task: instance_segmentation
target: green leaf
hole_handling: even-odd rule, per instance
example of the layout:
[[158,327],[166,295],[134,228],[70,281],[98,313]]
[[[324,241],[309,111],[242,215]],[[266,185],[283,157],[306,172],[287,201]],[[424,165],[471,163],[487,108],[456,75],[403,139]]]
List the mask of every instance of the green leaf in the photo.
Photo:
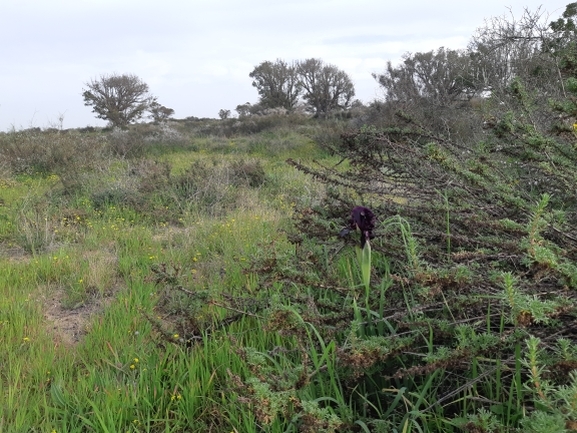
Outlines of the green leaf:
[[370,285],[371,263],[371,248],[369,240],[367,240],[363,248],[357,247],[357,257],[361,271],[361,275],[363,284],[368,292]]

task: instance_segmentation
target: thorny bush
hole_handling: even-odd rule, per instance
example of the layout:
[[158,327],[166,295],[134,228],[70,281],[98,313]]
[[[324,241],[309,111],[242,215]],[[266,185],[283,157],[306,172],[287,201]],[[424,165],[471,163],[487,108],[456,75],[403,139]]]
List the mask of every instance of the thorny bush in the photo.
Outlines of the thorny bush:
[[[571,425],[577,385],[570,374],[577,366],[575,292],[577,285],[577,232],[573,226],[577,205],[570,186],[575,184],[577,155],[569,137],[553,137],[524,123],[522,116],[510,115],[500,121],[508,123],[474,148],[464,147],[417,124],[405,113],[399,113],[397,122],[385,128],[366,127],[342,135],[341,141],[328,149],[342,160],[333,166],[307,165],[290,159],[288,163],[326,184],[329,192],[318,206],[296,209],[294,229],[288,234],[295,247],[295,258],[279,257],[272,248],[246,270],[247,275],[259,275],[259,286],[249,294],[224,294],[189,289],[166,267],[155,272],[164,294],[158,308],[165,308],[178,291],[179,302],[189,305],[178,312],[177,334],[188,336],[181,343],[194,344],[219,329],[227,329],[245,319],[255,321],[264,333],[279,336],[264,354],[233,339],[232,344],[250,372],[246,378],[231,371],[228,392],[251,413],[257,423],[304,431],[313,426],[319,431],[389,431],[412,424],[423,431],[447,431],[447,427],[473,431],[511,431],[520,426],[535,429],[543,419]],[[377,219],[371,242],[374,256],[370,290],[364,293],[351,251],[359,236],[343,236],[352,209],[360,204],[371,209]],[[162,331],[170,341],[171,331]]]
[[[331,187],[331,193],[318,208],[301,209],[295,222],[300,231],[294,234],[294,243],[305,245],[311,238],[324,247],[334,259],[342,254],[342,242],[334,230],[346,220],[348,211],[359,203],[371,208],[380,221],[372,248],[386,258],[391,273],[374,271],[372,278],[374,289],[367,307],[375,316],[362,323],[385,340],[369,353],[357,349],[371,340],[365,336],[354,344],[339,340],[339,362],[355,372],[344,382],[351,395],[367,387],[389,389],[407,386],[418,394],[428,378],[435,382],[434,400],[425,411],[450,417],[457,412],[459,399],[465,399],[469,413],[507,406],[507,411],[496,411],[501,426],[515,426],[526,408],[539,409],[572,423],[567,407],[576,401],[550,404],[545,408],[528,393],[516,392],[516,404],[511,403],[515,381],[526,381],[537,388],[542,379],[559,387],[572,381],[568,374],[577,367],[575,356],[559,356],[558,340],[566,341],[575,350],[575,290],[577,286],[577,231],[574,225],[577,208],[575,196],[577,154],[572,133],[554,136],[526,122],[522,105],[519,112],[508,113],[493,126],[495,131],[476,147],[464,147],[417,124],[407,113],[399,112],[397,121],[385,128],[366,127],[343,135],[341,143],[329,149],[343,160],[334,166],[307,165],[294,161],[289,163]],[[540,359],[543,376],[528,377],[529,370],[519,368],[520,349],[530,337],[538,337],[547,360]],[[395,395],[386,396],[375,390],[368,399],[374,407],[393,404]],[[489,383],[500,376],[509,392],[495,397],[493,386],[478,387],[477,383]],[[378,287],[387,282],[386,307],[381,316]],[[328,271],[319,277],[329,287],[341,283]],[[336,332],[327,323],[318,327],[327,338]],[[502,377],[495,364],[517,372]],[[330,313],[326,310],[315,319],[318,324]],[[474,387],[480,398],[468,400]],[[318,298],[314,307],[323,312]],[[300,284],[315,285],[310,280]],[[379,329],[382,320],[388,325]],[[536,420],[543,412],[536,411]]]

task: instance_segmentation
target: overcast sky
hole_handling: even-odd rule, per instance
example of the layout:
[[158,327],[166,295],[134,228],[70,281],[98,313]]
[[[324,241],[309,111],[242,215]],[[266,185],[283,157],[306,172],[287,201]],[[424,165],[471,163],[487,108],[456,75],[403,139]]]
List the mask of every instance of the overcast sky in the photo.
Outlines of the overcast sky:
[[314,57],[335,65],[349,74],[355,85],[357,98],[366,103],[383,96],[371,74],[384,70],[387,61],[398,62],[404,53],[428,51],[442,46],[453,49],[465,48],[476,28],[482,26],[485,19],[509,13],[509,7],[518,18],[526,7],[534,12],[540,6],[551,15],[549,21],[559,17],[570,0],[245,0],[0,0],[0,130],[55,126],[60,116],[64,117],[63,128],[104,125],[83,103],[81,95],[84,83],[103,74],[116,73],[135,74],[144,80],[160,103],[175,110],[175,117],[217,117],[220,109],[234,110],[237,105],[247,102],[257,103],[258,95],[248,75],[261,61],[281,59],[289,61]]

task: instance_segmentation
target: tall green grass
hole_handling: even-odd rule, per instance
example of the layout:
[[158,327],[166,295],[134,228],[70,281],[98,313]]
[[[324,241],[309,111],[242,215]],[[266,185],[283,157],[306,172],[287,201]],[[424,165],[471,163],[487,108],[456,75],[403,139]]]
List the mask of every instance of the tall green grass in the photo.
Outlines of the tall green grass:
[[[292,249],[283,231],[297,199],[312,201],[319,192],[305,176],[297,176],[281,162],[285,155],[320,155],[308,139],[293,133],[238,138],[225,153],[219,139],[195,138],[180,145],[144,144],[138,151],[150,152],[150,161],[118,159],[102,145],[77,180],[70,177],[75,171],[86,140],[107,143],[99,137],[19,132],[2,136],[4,150],[14,164],[1,178],[0,237],[0,341],[4,344],[0,362],[5,368],[0,380],[0,424],[2,431],[84,432],[89,431],[257,431],[254,414],[238,402],[231,386],[231,376],[249,376],[248,367],[239,351],[243,344],[264,348],[279,337],[263,331],[261,323],[249,317],[238,322],[227,333],[211,327],[187,348],[186,330],[179,317],[187,301],[168,294],[152,278],[151,268],[161,265],[182,269],[187,289],[210,290],[215,304],[198,309],[206,325],[227,314],[216,302],[223,295],[258,291],[260,276],[249,267],[273,254],[288,255]],[[55,146],[66,146],[72,158],[38,159],[35,148],[49,142]],[[78,335],[73,340],[59,334],[67,331],[51,320],[68,319],[84,311]],[[187,197],[177,187],[187,171],[196,169],[189,174],[196,177]],[[203,203],[199,190],[213,193],[220,189],[226,194]],[[124,137],[122,143],[111,140],[113,146],[130,145],[134,137]],[[155,171],[160,164],[168,164],[170,172]],[[47,309],[61,317],[47,319]],[[158,301],[172,296],[160,309]]]

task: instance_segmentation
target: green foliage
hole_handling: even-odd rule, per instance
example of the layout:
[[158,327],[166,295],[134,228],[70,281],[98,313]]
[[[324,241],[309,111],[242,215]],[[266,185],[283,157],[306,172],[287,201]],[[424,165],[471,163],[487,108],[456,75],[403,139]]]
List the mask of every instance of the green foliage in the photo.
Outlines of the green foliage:
[[[313,113],[317,117],[326,117],[329,113],[350,108],[355,93],[353,83],[348,75],[333,65],[327,65],[320,59],[312,58],[290,64],[278,58],[275,62],[265,61],[258,65],[249,75],[253,80],[253,86],[257,88],[260,98],[258,107],[264,110],[281,108],[292,112],[302,98],[307,110]],[[237,106],[240,118],[246,117],[249,112],[255,110],[246,104]]]
[[362,282],[368,295],[370,288],[371,261],[371,248],[370,243],[367,239],[363,248],[357,247],[357,260],[360,267],[361,271]]
[[463,51],[440,48],[437,50],[424,53],[408,53],[403,56],[402,65],[393,67],[391,62],[387,63],[386,71],[381,74],[372,74],[378,83],[387,90],[387,101],[404,101],[417,98],[430,99],[431,104],[438,106],[447,105],[476,91],[475,84],[473,76],[467,76],[467,73],[472,73],[472,56]]
[[50,175],[55,175],[68,192],[74,192],[82,186],[87,174],[105,164],[110,154],[108,144],[104,136],[98,135],[81,134],[74,131],[36,131],[24,130],[0,135],[0,156],[2,163],[12,174],[32,176],[42,175],[50,179]]
[[148,85],[137,76],[132,74],[112,74],[100,76],[98,79],[92,79],[85,84],[86,88],[82,93],[85,105],[91,107],[97,118],[103,119],[109,121],[112,126],[119,127],[125,127],[129,124],[141,118],[148,109],[152,103],[156,101],[154,97],[150,95]]
[[297,67],[297,71],[299,75],[299,82],[303,89],[303,98],[309,110],[313,112],[317,117],[322,117],[336,110],[349,108],[355,94],[354,86],[348,74],[333,65],[328,65],[319,59],[311,58],[298,63]]
[[552,433],[560,433],[568,431],[565,427],[566,425],[565,421],[562,416],[555,414],[548,414],[540,411],[536,411],[529,417],[523,420],[522,424],[524,431],[535,433],[543,433],[547,432]]
[[174,110],[170,108],[164,106],[159,103],[154,99],[149,105],[148,110],[150,113],[149,118],[151,118],[156,125],[160,123],[165,122],[171,118],[174,114]]
[[[260,103],[263,108],[283,108],[287,110],[293,110],[296,106],[301,91],[301,87],[297,73],[296,66],[279,59],[274,62],[266,61],[257,66],[248,76],[253,79],[252,85],[257,88],[260,98]],[[243,112],[238,113],[243,115]]]
[[[540,348],[541,342],[539,338],[531,336],[527,341],[527,353],[523,363],[529,372],[527,387],[534,394],[538,409],[522,422],[523,427],[529,431],[539,431],[548,432],[572,430],[575,422],[577,402],[577,376],[574,370],[569,373],[568,381],[559,385],[545,378],[550,373],[549,368],[551,360],[547,361],[544,355],[544,350]],[[558,344],[563,352],[569,349],[570,343],[564,340]]]
[[504,427],[502,423],[497,419],[496,415],[492,413],[485,409],[482,408],[477,411],[479,412],[467,416],[469,424],[465,425],[471,428],[476,428],[483,432],[497,432],[501,431]]
[[[295,203],[317,200],[322,189],[284,165],[275,152],[306,156],[309,152],[320,155],[307,138],[293,132],[240,138],[231,159],[219,151],[219,140],[193,135],[167,143],[159,138],[164,126],[143,126],[125,132],[139,149],[139,157],[109,150],[118,132],[63,133],[38,131],[16,132],[0,136],[4,155],[0,188],[0,291],[0,338],[5,346],[0,361],[7,366],[0,380],[0,424],[3,431],[119,431],[178,431],[211,429],[215,431],[254,431],[254,418],[246,407],[226,398],[230,384],[225,365],[235,374],[247,377],[245,364],[230,354],[249,344],[264,348],[277,337],[270,335],[263,341],[253,332],[255,339],[234,343],[256,325],[239,319],[230,320],[227,293],[246,291],[254,293],[260,285],[257,269],[249,269],[268,249],[288,255],[292,248],[280,230]],[[184,277],[183,284],[193,284],[198,297],[190,300],[184,291],[166,292],[151,282],[164,269],[166,275],[184,267],[186,272],[172,276],[172,281]],[[333,417],[326,407],[310,405],[303,414],[319,421],[319,428],[331,428]],[[47,154],[36,154],[36,146],[59,146],[71,155],[69,160],[49,159]],[[74,170],[76,162],[83,170],[75,188],[66,188],[60,178],[64,170]],[[227,200],[203,200],[219,191],[225,191]],[[257,302],[236,305],[238,312],[261,305]],[[202,152],[193,152],[188,142],[203,142]],[[93,160],[82,167],[83,152]],[[229,334],[220,330],[228,326],[238,327]],[[195,321],[184,321],[194,314]]]
[[[361,380],[345,379],[365,396],[367,426],[371,416],[383,417],[384,412],[396,427],[415,425],[424,431],[441,431],[448,425],[483,431],[512,431],[516,428],[562,430],[573,421],[568,409],[573,403],[560,397],[566,391],[563,384],[572,382],[573,361],[561,361],[572,349],[564,339],[574,310],[575,266],[575,230],[566,218],[577,211],[572,192],[577,181],[574,168],[577,161],[573,135],[554,135],[551,105],[541,104],[544,90],[519,76],[509,80],[504,94],[506,110],[488,101],[483,108],[491,120],[482,145],[466,146],[450,128],[442,131],[431,125],[440,118],[424,119],[418,107],[400,112],[376,124],[342,135],[342,142],[330,148],[344,162],[337,168],[290,161],[296,168],[315,177],[330,188],[326,199],[319,206],[300,211],[301,241],[314,239],[338,257],[342,242],[330,232],[345,219],[345,210],[361,203],[371,208],[381,221],[371,245],[374,257],[387,257],[387,275],[374,270],[371,276],[371,290],[386,286],[386,301],[375,292],[363,302],[353,302],[354,321],[347,342],[364,357],[347,359],[343,364],[356,364]],[[375,336],[388,341],[401,334],[406,337],[397,356],[389,357],[382,351],[366,351],[364,342]],[[521,362],[521,347],[526,340],[531,346],[536,333],[549,347],[530,362]],[[323,280],[337,288],[343,285],[331,269],[318,268]],[[401,394],[379,394],[377,390],[400,390],[402,385],[407,408],[393,398]],[[526,401],[534,403],[535,410],[525,419]],[[536,390],[522,384],[528,374]],[[568,366],[553,371],[542,364]],[[403,105],[390,100],[389,109]],[[449,413],[461,414],[448,423]]]
[[[517,73],[469,118],[449,104],[432,111],[401,104],[375,104],[367,116],[347,124],[360,129],[346,129],[343,119],[314,120],[292,113],[217,120],[190,119],[155,125],[138,125],[126,131],[55,132],[27,131],[0,135],[0,278],[0,365],[0,429],[11,431],[61,431],[366,432],[460,432],[571,431],[577,417],[577,348],[573,335],[577,274],[574,217],[577,212],[574,133],[571,129],[553,128],[559,121],[554,103],[543,105],[542,67],[533,82],[519,64],[510,64]],[[353,206],[366,205],[378,216],[374,236],[357,258],[357,239],[339,237]],[[571,7],[556,31],[571,31]],[[418,59],[443,62],[450,51]],[[486,129],[469,129],[483,117]],[[36,151],[44,145],[50,156]]]

